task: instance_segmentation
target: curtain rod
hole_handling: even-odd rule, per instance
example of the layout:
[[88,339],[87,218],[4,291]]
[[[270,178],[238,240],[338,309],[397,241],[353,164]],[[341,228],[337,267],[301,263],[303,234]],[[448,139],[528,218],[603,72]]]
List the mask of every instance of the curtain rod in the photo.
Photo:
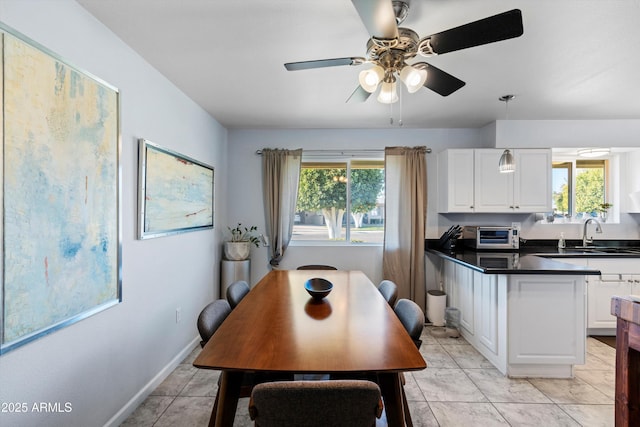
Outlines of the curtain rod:
[[[372,153],[384,153],[384,149],[348,149],[342,150],[338,149],[332,150],[303,150],[303,154],[315,154],[319,155],[328,154],[338,154],[342,155],[347,154]],[[257,155],[262,155],[262,150],[258,149],[255,153]],[[426,153],[430,153],[432,152],[431,148],[426,148]]]

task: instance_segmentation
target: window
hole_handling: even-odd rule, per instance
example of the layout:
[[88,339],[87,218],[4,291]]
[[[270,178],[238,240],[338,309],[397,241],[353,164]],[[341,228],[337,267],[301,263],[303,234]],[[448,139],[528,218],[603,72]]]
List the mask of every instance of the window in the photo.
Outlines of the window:
[[603,205],[609,202],[608,193],[608,179],[609,159],[587,160],[577,159],[553,161],[552,168],[553,201],[554,217],[559,218],[569,218],[580,219],[586,216],[597,216],[602,214]]
[[379,159],[341,159],[333,161],[309,161],[303,159],[301,170],[296,212],[292,241],[310,241],[362,243],[382,243],[384,234],[384,161]]

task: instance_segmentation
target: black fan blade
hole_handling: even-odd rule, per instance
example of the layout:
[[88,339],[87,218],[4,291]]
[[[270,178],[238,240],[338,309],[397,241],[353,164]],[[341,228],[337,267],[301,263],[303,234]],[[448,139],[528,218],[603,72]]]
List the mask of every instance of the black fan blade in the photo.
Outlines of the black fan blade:
[[509,11],[476,21],[457,27],[426,37],[426,39],[430,39],[430,44],[435,54],[441,54],[521,36],[523,33],[522,15],[520,9],[514,9]]
[[348,103],[363,102],[367,100],[371,94],[372,93],[368,92],[361,87],[363,86],[358,85],[356,89],[354,91],[345,102]]
[[356,9],[362,21],[370,35],[374,38],[380,40],[392,40],[398,38],[398,29],[395,16],[391,0],[351,0]]
[[329,67],[335,66],[354,65],[358,65],[362,64],[365,60],[365,58],[357,57],[348,57],[344,58],[340,58],[317,60],[306,61],[289,63],[284,64],[285,68],[290,71],[302,70],[309,69]]
[[427,70],[427,78],[424,84],[425,87],[443,96],[447,96],[461,88],[467,83],[425,62],[421,62],[412,65],[414,68]]

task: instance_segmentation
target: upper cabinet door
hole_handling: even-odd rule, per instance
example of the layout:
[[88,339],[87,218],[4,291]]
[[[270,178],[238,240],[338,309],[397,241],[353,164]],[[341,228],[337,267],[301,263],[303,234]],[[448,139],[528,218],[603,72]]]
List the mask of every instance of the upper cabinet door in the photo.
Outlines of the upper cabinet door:
[[475,212],[498,213],[526,213],[547,212],[551,210],[552,200],[552,158],[550,149],[522,149],[512,150],[516,164],[515,173],[500,173],[497,166],[504,149],[450,149],[440,153],[438,157],[438,210],[442,213],[470,213]]
[[438,160],[438,210],[443,213],[452,212],[464,212],[468,213],[474,211],[474,149],[450,149],[439,153]]
[[514,212],[546,212],[552,210],[552,154],[550,149],[525,149],[523,150],[514,150],[514,157],[516,165],[516,171],[513,175],[514,185],[513,200]]
[[[504,150],[500,149],[477,149],[475,152],[475,181],[474,185],[475,193],[475,212],[514,212],[513,197],[513,173],[500,173],[498,169],[499,160]],[[516,172],[518,168],[518,164],[516,162]]]

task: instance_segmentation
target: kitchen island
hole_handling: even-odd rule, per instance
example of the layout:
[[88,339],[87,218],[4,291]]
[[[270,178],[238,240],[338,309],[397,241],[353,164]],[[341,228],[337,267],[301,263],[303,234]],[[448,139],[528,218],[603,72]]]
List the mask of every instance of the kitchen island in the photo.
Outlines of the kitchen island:
[[441,284],[447,296],[447,306],[459,308],[460,312],[460,334],[502,373],[511,377],[573,378],[573,365],[585,364],[586,350],[586,275],[599,275],[601,271],[572,263],[566,263],[542,257],[514,252],[445,252],[427,247],[427,252],[435,258],[434,263],[440,271]]

